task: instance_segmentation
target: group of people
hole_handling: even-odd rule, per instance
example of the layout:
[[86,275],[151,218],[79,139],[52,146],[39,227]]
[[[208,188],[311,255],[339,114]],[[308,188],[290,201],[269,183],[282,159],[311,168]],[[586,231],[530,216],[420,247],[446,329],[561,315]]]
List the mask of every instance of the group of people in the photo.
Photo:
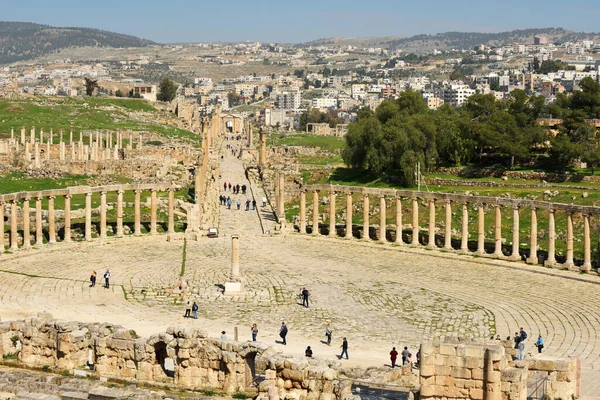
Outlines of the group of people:
[[[103,276],[104,280],[104,284],[103,287],[108,289],[109,287],[110,276],[110,272],[108,268]],[[94,269],[90,277],[90,287],[95,287],[97,278],[97,273]]]
[[[197,314],[199,308],[196,302],[194,300],[193,304],[189,301],[188,300],[186,310],[184,316],[184,318],[192,318],[196,319],[198,318]],[[191,311],[192,315],[190,313]]]
[[230,183],[224,183],[223,186],[225,192],[228,190],[232,192],[234,194],[240,194],[240,189],[242,193],[242,194],[246,194],[247,189],[246,185],[242,185],[240,186],[239,184],[233,185]]
[[[233,200],[230,196],[220,195],[219,198],[220,205],[228,207],[229,210],[233,204]],[[245,211],[250,211],[250,207],[252,207],[252,211],[256,209],[256,200],[251,200],[247,199],[245,202]],[[236,204],[237,210],[240,210],[242,204],[240,199],[237,199]]]
[[[515,332],[513,339],[514,344],[514,348],[519,350],[517,358],[519,360],[523,360],[525,347],[525,342],[528,336],[525,330],[521,327],[519,332]],[[542,353],[544,346],[542,335],[538,335],[538,338],[535,344],[536,348],[538,349],[538,353]],[[510,340],[509,336],[506,340]]]
[[[406,345],[400,354],[402,359],[402,365],[408,365],[412,366],[412,355]],[[393,368],[396,366],[398,354],[399,354],[394,346],[390,352],[390,356],[391,366]],[[420,351],[418,351],[416,355],[416,362],[418,366],[420,362]]]

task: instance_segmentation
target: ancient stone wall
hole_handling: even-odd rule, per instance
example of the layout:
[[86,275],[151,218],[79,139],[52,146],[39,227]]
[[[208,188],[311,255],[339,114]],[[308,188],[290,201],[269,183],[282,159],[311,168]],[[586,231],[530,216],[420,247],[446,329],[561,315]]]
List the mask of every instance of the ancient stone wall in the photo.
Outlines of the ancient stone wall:
[[528,389],[540,383],[540,380],[547,379],[546,394],[551,398],[569,398],[579,395],[579,383],[577,379],[580,367],[577,359],[526,358],[522,361],[513,361],[513,357],[506,350],[511,348],[510,342],[489,341],[484,343],[451,341],[422,344],[420,350],[421,362],[420,369],[421,399],[460,399],[483,400],[525,400],[528,396]]

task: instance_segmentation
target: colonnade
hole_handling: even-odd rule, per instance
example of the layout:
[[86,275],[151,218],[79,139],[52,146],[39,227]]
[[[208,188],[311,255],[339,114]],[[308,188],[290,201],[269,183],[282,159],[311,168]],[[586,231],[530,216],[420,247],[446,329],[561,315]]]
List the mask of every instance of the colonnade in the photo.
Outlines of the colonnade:
[[[40,246],[44,244],[43,227],[47,223],[48,243],[53,244],[59,241],[67,243],[72,241],[72,210],[71,203],[73,195],[85,195],[85,209],[84,240],[88,241],[92,240],[92,196],[95,192],[100,194],[100,211],[99,240],[107,239],[107,194],[116,192],[116,237],[124,236],[124,203],[123,199],[126,192],[134,191],[134,228],[133,235],[141,235],[141,193],[150,191],[150,227],[149,234],[153,235],[158,234],[157,226],[158,191],[168,191],[168,199],[167,234],[175,233],[174,216],[174,192],[176,188],[168,184],[147,184],[143,185],[115,185],[95,187],[82,186],[63,189],[32,192],[23,192],[0,195],[0,255],[8,244],[11,250],[17,250],[19,246],[19,228],[22,228],[22,248],[28,248],[32,246],[31,223],[31,201],[35,201],[35,229],[34,246]],[[55,207],[55,199],[61,196],[64,200],[64,207],[62,215],[64,228],[62,237],[59,237],[57,229],[57,211]],[[5,223],[4,219],[6,214],[10,214],[9,224],[10,228],[9,242],[5,244]],[[44,221],[42,206],[43,202],[47,204],[46,221]],[[19,222],[19,203],[22,208],[22,218]]]
[[[567,269],[575,269],[573,215],[578,214],[582,215],[584,228],[578,235],[582,236],[584,245],[583,262],[579,269],[586,272],[592,269],[590,221],[591,216],[600,214],[600,207],[576,206],[558,203],[453,194],[365,188],[359,187],[323,185],[308,185],[301,188],[300,197],[299,224],[298,229],[301,234],[307,234],[308,228],[306,198],[307,194],[313,194],[311,235],[322,235],[319,226],[319,206],[320,194],[324,193],[329,199],[328,237],[338,237],[338,225],[336,219],[336,197],[346,196],[346,217],[343,236],[348,239],[353,239],[353,196],[357,193],[362,194],[363,218],[361,240],[371,241],[370,232],[372,225],[376,230],[376,240],[381,243],[389,243],[386,211],[390,200],[395,206],[395,220],[393,244],[403,246],[424,247],[428,249],[436,249],[516,261],[522,259],[522,253],[527,256],[526,261],[531,264],[538,264],[538,226],[537,217],[540,210],[548,210],[548,221],[547,232],[548,236],[546,266]],[[558,264],[556,256],[556,213],[563,213],[566,217],[566,253],[565,262]],[[503,211],[507,208],[512,210],[512,246],[507,254],[503,253],[502,236],[502,223]],[[523,208],[529,208],[531,213],[529,249],[520,249],[520,231],[521,227],[519,210]],[[494,208],[493,253],[486,252],[485,206]],[[477,217],[476,247],[469,248],[469,208],[475,208]],[[453,210],[460,210],[460,244],[452,242],[452,220]],[[410,204],[410,221],[408,239],[405,243],[402,233],[405,226],[403,220],[403,201]],[[370,202],[372,198],[379,200],[379,223],[373,226],[370,220]],[[436,209],[439,205],[444,207],[444,232],[436,232]],[[425,229],[420,226],[419,215],[419,204],[425,202],[428,212],[428,223]],[[444,240],[436,243],[436,235]]]
[[[119,159],[119,150],[123,148],[126,139],[125,149],[132,150],[135,144],[136,149],[141,149],[143,145],[143,137],[141,133],[126,133],[119,131],[100,132],[90,133],[85,138],[83,132],[79,132],[78,139],[74,135],[74,131],[70,130],[67,138],[63,130],[56,134],[51,128],[47,133],[42,129],[36,132],[36,128],[32,127],[28,136],[24,127],[20,130],[20,137],[15,137],[14,128],[11,128],[11,136],[6,153],[13,151],[17,153],[23,152],[22,157],[26,163],[33,163],[33,167],[39,167],[43,160],[51,160],[54,148],[54,158],[63,161],[102,161]],[[59,143],[54,144],[56,135]]]

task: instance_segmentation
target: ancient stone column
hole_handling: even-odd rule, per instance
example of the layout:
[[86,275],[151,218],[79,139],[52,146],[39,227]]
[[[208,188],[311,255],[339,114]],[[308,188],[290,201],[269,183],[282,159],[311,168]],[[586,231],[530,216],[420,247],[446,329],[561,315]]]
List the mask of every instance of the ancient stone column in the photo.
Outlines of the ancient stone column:
[[369,229],[370,229],[369,216],[369,197],[368,193],[363,193],[363,226],[362,239],[365,240],[370,240]]
[[468,229],[468,204],[463,202],[462,207],[462,216],[461,239],[461,251],[465,253],[469,251],[468,246],[468,236],[469,238]]
[[174,189],[170,188],[168,192],[168,233],[172,235],[175,231],[174,224]]
[[151,225],[150,234],[154,234],[153,235],[157,233],[157,190],[155,189],[151,189]]
[[107,193],[104,190],[100,192],[100,198],[101,202],[100,207],[100,239],[106,239],[107,235],[107,202],[106,197]]
[[46,144],[46,149],[45,158],[47,161],[50,160],[51,146],[51,141],[48,141]]
[[11,227],[10,242],[10,246],[11,250],[18,250],[18,233],[17,218],[18,206],[16,200],[11,200]]
[[39,144],[44,144],[44,132],[42,127],[40,130]]
[[300,230],[300,234],[306,234],[306,192],[303,190],[301,190],[300,195],[300,213],[299,217],[300,221],[299,220],[300,225],[299,230]]
[[419,225],[418,202],[418,198],[414,197],[412,199],[412,241],[411,245],[414,246],[419,246]]
[[549,209],[548,222],[549,222],[548,233],[549,242],[548,245],[548,259],[546,260],[544,265],[548,267],[554,267],[556,263],[555,252],[555,241],[556,237],[555,228],[555,209]]
[[586,272],[590,271],[592,266],[591,263],[591,251],[590,228],[590,214],[583,214],[584,222],[584,262],[581,268],[581,272]]
[[26,136],[25,129],[23,126],[21,129],[21,145],[25,145],[26,140]]
[[4,224],[5,208],[5,203],[1,201],[0,202],[0,257],[5,250],[4,230],[5,226]]
[[59,160],[61,161],[65,161],[65,143],[61,141],[60,144],[60,151]]
[[229,280],[231,282],[239,282],[241,279],[240,269],[239,262],[239,235],[234,234],[232,237],[232,249],[231,270]]
[[564,266],[564,268],[570,269],[574,267],[573,252],[573,213],[569,211],[567,213],[567,245],[566,260]]
[[36,197],[36,239],[35,243],[37,247],[43,245],[43,240],[42,217],[42,197]]
[[512,253],[509,259],[515,261],[517,261],[521,259],[519,250],[520,246],[520,238],[519,231],[520,227],[519,214],[519,206],[514,205],[513,208],[513,228],[512,249]]
[[263,167],[266,163],[266,132],[265,132],[263,127],[261,127],[259,133],[260,142],[259,157],[259,167]]
[[335,237],[337,236],[336,225],[336,192],[332,190],[330,191],[329,214],[329,232],[328,237]]
[[54,206],[55,196],[48,196],[48,228],[49,236],[48,243],[52,244],[56,243],[56,234],[55,215],[55,211]]
[[428,237],[428,243],[426,248],[431,249],[437,248],[435,241],[435,200],[430,198],[429,203],[429,214]]
[[70,134],[69,138],[70,137],[69,143],[72,147],[73,145],[73,131],[74,130],[70,129]]
[[134,234],[137,235],[141,235],[141,211],[140,207],[141,197],[141,190],[136,189],[135,191],[134,189],[135,196],[134,211],[135,215],[134,230]]
[[319,194],[317,190],[313,191],[313,213],[312,217],[313,221],[312,226],[312,235],[319,235]]
[[31,160],[30,147],[30,143],[27,142],[25,145],[25,153],[24,155],[25,159],[24,159],[26,164],[29,164]]
[[86,193],[85,204],[85,240],[87,241],[91,241],[92,237],[92,226],[91,222],[92,206],[92,194],[93,193],[90,192]]
[[278,191],[279,189],[278,198],[278,212],[281,219],[285,220],[285,206],[284,202],[285,194],[285,176],[282,172],[279,175],[279,180]]
[[64,196],[64,235],[63,242],[71,242],[71,219],[70,215],[71,211],[71,196],[72,195],[68,194]]
[[485,238],[484,215],[484,204],[478,204],[478,243],[477,254],[485,254]]
[[352,239],[353,237],[353,224],[352,220],[353,216],[352,199],[352,192],[347,192],[346,195],[346,227],[345,238],[348,239]]
[[386,243],[386,230],[387,226],[386,205],[385,195],[381,195],[379,196],[380,202],[380,211],[379,228],[379,232],[378,241],[381,243]]
[[30,133],[30,143],[33,144],[35,143],[35,127],[32,127]]
[[402,204],[401,199],[400,197],[396,197],[396,236],[395,241],[394,243],[398,245],[403,244],[402,231],[403,231],[402,212]]
[[448,250],[452,250],[452,242],[451,244],[452,236],[451,226],[452,222],[452,204],[451,200],[446,199],[445,202],[445,224],[444,245],[444,249]]
[[30,228],[30,199],[31,198],[27,197],[23,199],[23,248],[27,248],[31,247]]
[[117,192],[117,210],[116,233],[118,237],[122,237],[124,233],[123,228],[123,196],[124,192],[121,188]]
[[495,212],[495,250],[493,254],[494,256],[499,258],[503,256],[502,249],[501,225],[501,208],[498,204],[494,206]]
[[534,264],[538,263],[537,248],[537,212],[536,208],[532,206],[531,209],[531,217],[530,240],[530,256],[527,260],[527,263]]
[[34,143],[34,168],[39,168],[40,166],[40,158],[39,143],[35,142],[37,143]]

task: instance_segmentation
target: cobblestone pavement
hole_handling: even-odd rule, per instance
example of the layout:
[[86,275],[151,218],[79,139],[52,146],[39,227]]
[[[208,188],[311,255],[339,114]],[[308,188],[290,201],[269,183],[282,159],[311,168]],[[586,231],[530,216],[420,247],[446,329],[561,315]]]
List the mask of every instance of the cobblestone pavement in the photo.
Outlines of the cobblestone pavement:
[[[587,396],[599,396],[600,344],[597,333],[600,321],[597,305],[600,300],[600,277],[585,277],[590,282],[568,279],[579,276],[571,272],[555,271],[556,276],[534,273],[547,270],[537,267],[507,268],[510,264],[497,261],[484,264],[475,259],[451,255],[441,257],[424,250],[406,250],[387,245],[321,237],[316,238],[294,234],[269,237],[262,234],[256,212],[231,210],[221,207],[220,238],[188,242],[184,278],[199,294],[187,296],[165,292],[162,288],[180,280],[183,241],[166,242],[161,236],[115,239],[100,243],[64,245],[42,250],[34,249],[0,257],[0,307],[3,319],[29,316],[38,311],[49,311],[57,318],[87,321],[107,321],[131,327],[143,335],[149,335],[174,324],[191,325],[206,329],[215,337],[223,328],[231,334],[234,326],[239,326],[241,340],[248,338],[250,325],[255,322],[260,326],[259,339],[274,345],[282,320],[289,325],[288,347],[276,344],[277,349],[299,356],[307,345],[312,345],[317,356],[333,357],[338,352],[342,336],[348,337],[350,344],[350,365],[383,365],[391,347],[408,346],[413,349],[424,340],[450,335],[460,335],[483,338],[498,334],[505,339],[523,326],[529,334],[527,351],[533,353],[537,334],[544,336],[546,353],[558,357],[579,356],[583,362],[583,393]],[[234,232],[240,234],[240,263],[247,294],[240,298],[224,297],[221,288],[229,274],[231,237]],[[99,279],[96,288],[90,288],[87,279],[94,268],[100,277],[106,268],[111,269],[113,287],[104,290]],[[200,306],[200,318],[196,320],[182,319],[186,300],[196,300]],[[231,157],[224,160],[223,179],[243,181],[236,173],[237,161]],[[301,307],[297,294],[304,285],[311,291],[311,308]],[[322,344],[326,323],[334,329],[334,347]]]

